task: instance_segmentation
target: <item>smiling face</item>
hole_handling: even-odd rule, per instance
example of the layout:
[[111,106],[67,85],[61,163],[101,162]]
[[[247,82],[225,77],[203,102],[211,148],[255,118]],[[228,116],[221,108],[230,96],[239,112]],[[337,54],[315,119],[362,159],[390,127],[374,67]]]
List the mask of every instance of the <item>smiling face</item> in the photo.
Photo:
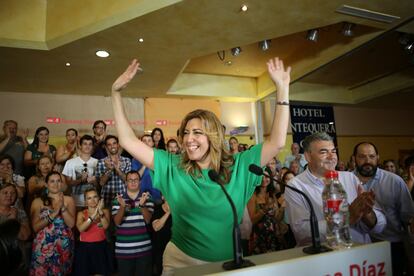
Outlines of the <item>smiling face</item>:
[[384,170],[394,173],[396,173],[397,170],[395,165],[393,161],[387,161],[384,165]]
[[326,171],[331,170],[335,170],[337,163],[337,156],[336,149],[332,141],[325,141],[322,140],[318,141],[311,142],[309,151],[305,152],[305,157],[308,162],[308,166],[310,170],[315,176],[320,177],[324,177]]
[[6,158],[4,159],[0,162],[0,170],[2,171],[6,171],[11,172],[12,170],[12,164],[10,160]]
[[85,200],[87,207],[96,208],[99,202],[99,196],[96,191],[93,190],[91,191],[86,192],[85,196]]
[[119,149],[119,145],[116,139],[112,138],[106,141],[106,147],[108,151],[111,155],[115,155],[118,154]]
[[198,118],[194,118],[189,120],[186,125],[184,130],[183,141],[183,147],[187,154],[189,159],[196,162],[202,169],[209,168],[210,162],[210,157],[208,153],[209,149],[209,143],[207,135],[206,135],[202,125],[202,121]]
[[39,140],[39,142],[43,143],[47,143],[48,141],[49,136],[49,132],[47,130],[43,130],[39,132],[37,136]]

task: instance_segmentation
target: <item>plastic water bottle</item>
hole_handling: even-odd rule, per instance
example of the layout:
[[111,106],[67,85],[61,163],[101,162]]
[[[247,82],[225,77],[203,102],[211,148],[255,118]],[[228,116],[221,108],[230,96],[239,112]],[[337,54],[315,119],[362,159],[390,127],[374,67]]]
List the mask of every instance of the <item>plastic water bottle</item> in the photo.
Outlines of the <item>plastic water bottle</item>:
[[352,245],[352,241],[349,226],[349,206],[346,192],[338,179],[338,171],[329,171],[325,174],[326,182],[322,195],[324,216],[326,221],[326,237],[328,245],[329,246],[334,249],[350,248]]

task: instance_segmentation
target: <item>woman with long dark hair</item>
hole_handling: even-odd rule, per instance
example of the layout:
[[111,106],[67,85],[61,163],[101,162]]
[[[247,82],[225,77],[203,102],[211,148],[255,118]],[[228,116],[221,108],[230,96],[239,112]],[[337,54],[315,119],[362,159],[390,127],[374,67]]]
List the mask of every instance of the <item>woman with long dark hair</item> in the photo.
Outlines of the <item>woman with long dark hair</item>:
[[71,273],[72,269],[72,265],[74,242],[72,229],[75,224],[75,205],[72,197],[63,195],[62,190],[62,175],[58,172],[51,172],[46,177],[46,188],[41,197],[34,199],[31,206],[31,216],[32,228],[36,234],[32,246],[32,255],[30,271],[30,275],[67,275]]
[[154,142],[154,147],[158,149],[166,150],[165,140],[164,135],[162,129],[158,128],[154,128],[151,133],[151,136]]
[[35,167],[38,159],[43,156],[47,155],[51,157],[54,162],[56,154],[56,147],[49,144],[49,129],[43,126],[38,128],[37,127],[35,134],[33,142],[27,147],[24,157],[25,172],[24,176],[28,179],[35,174]]

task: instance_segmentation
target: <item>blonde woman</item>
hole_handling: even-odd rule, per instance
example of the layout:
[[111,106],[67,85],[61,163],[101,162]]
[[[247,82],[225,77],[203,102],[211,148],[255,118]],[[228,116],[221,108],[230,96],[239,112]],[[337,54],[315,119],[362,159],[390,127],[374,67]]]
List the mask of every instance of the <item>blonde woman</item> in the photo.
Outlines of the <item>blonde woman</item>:
[[153,171],[153,182],[156,188],[160,189],[170,205],[173,223],[171,242],[167,245],[164,255],[164,275],[172,274],[175,268],[224,260],[232,258],[232,213],[229,204],[220,187],[208,178],[208,173],[211,169],[220,175],[220,181],[234,200],[239,219],[241,218],[245,207],[256,186],[261,184],[261,178],[248,172],[248,166],[252,163],[263,166],[285,146],[289,115],[289,95],[290,67],[285,69],[282,61],[275,57],[267,63],[268,71],[277,88],[277,106],[275,112],[275,118],[269,139],[262,144],[256,145],[250,150],[233,156],[225,149],[223,128],[221,123],[214,113],[206,110],[196,110],[186,115],[181,124],[179,131],[179,138],[183,146],[183,153],[179,155],[172,155],[164,151],[151,148],[140,141],[135,135],[128,121],[122,102],[121,92],[134,77],[137,71],[142,70],[138,61],[134,59],[127,69],[114,83],[112,87],[112,102],[117,130],[121,146],[144,165]]

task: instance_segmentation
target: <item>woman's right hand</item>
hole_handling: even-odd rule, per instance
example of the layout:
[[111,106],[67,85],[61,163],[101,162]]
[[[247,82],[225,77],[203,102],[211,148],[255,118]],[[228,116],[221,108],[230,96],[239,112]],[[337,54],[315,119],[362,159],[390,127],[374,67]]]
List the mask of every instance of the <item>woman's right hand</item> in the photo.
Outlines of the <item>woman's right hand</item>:
[[136,75],[137,71],[143,71],[137,59],[133,59],[131,63],[127,68],[116,80],[113,84],[112,87],[112,91],[119,92],[125,88],[128,84],[134,77]]

